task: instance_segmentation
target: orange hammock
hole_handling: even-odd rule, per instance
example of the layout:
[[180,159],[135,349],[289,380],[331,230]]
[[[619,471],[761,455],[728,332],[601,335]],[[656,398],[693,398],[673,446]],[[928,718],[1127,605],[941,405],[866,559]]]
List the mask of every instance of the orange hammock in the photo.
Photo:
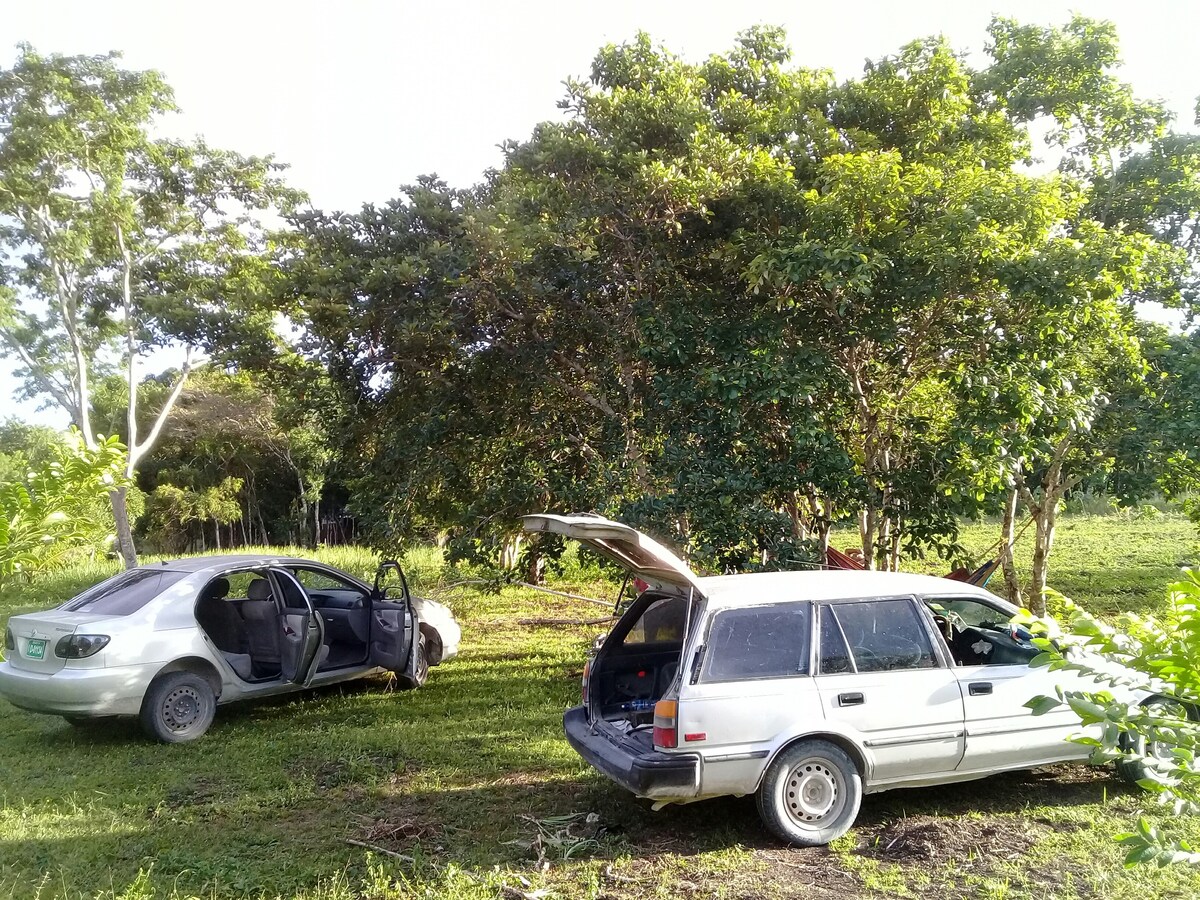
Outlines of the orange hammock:
[[[996,558],[987,561],[974,570],[963,568],[956,569],[944,576],[948,579],[966,583],[981,587],[985,587],[992,576],[1000,565],[1000,559]],[[826,552],[826,565],[828,569],[843,570],[865,570],[864,564],[856,558],[829,546]]]

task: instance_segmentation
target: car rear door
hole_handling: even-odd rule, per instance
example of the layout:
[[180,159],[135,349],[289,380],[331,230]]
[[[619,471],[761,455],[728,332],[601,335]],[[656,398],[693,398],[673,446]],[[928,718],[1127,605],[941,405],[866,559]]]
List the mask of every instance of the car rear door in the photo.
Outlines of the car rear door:
[[859,733],[874,762],[872,781],[904,780],[955,770],[964,753],[964,708],[959,682],[943,653],[936,646],[925,619],[911,596],[823,603],[818,605],[818,673],[815,680],[826,719],[845,724]]
[[[369,625],[370,649],[370,660],[373,665],[399,673],[407,671],[412,663],[412,651],[417,621],[412,609],[411,596],[405,575],[397,562],[389,561],[380,566],[370,599],[371,613]],[[396,584],[390,585],[385,581],[388,573],[395,574]]]
[[281,681],[306,686],[310,684],[320,662],[324,641],[324,624],[301,585],[290,571],[280,568],[271,568],[270,574],[282,603],[279,625],[281,630],[280,645]]

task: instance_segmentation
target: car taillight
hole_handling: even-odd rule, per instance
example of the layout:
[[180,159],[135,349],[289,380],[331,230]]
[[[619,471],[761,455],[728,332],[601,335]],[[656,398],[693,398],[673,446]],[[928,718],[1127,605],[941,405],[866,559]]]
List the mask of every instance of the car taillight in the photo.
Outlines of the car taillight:
[[15,650],[15,640],[11,628],[6,627],[4,639],[4,649],[7,651]]
[[588,702],[589,686],[589,680],[591,665],[591,659],[584,664],[581,687],[581,699],[582,705],[587,706]]
[[661,700],[655,703],[653,725],[653,743],[656,748],[677,748],[677,700]]
[[76,634],[67,636],[59,640],[55,648],[55,654],[59,657],[67,659],[76,659],[89,657],[98,652],[109,643],[111,637],[103,635],[84,635]]

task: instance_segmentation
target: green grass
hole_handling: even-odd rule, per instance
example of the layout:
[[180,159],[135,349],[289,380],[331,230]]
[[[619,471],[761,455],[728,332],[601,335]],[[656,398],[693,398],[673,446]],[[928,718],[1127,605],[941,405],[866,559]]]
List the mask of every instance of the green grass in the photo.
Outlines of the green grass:
[[[1161,820],[1144,795],[1127,790],[1108,771],[1065,767],[940,788],[891,792],[866,798],[858,825],[830,850],[786,850],[766,838],[750,798],[711,801],[654,812],[583,766],[561,737],[561,711],[575,701],[586,648],[600,628],[526,627],[516,620],[532,616],[593,617],[597,607],[512,587],[491,596],[464,584],[444,595],[464,625],[462,656],[434,670],[427,686],[414,693],[391,692],[383,679],[282,699],[222,708],[210,734],[195,744],[169,747],[146,742],[132,724],[83,730],[0,703],[0,896],[52,898],[295,897],[324,900],[501,896],[501,884],[528,892],[548,887],[558,897],[978,897],[982,898],[1191,897],[1200,892],[1200,877],[1181,870],[1124,869],[1111,836],[1142,810]],[[1109,516],[1064,519],[1052,580],[1080,602],[1104,610],[1161,603],[1162,588],[1196,543],[1192,526],[1171,516],[1148,520]],[[0,599],[0,625],[11,614],[52,605],[113,570],[109,562],[80,565]],[[463,576],[443,571],[436,551],[421,551],[405,561],[420,591],[428,593]],[[610,598],[617,588],[596,570],[571,561],[555,587]],[[360,575],[374,570],[374,557],[360,549],[335,548],[317,555]],[[966,539],[982,551],[995,528],[971,526]],[[1195,842],[1200,840],[1196,822],[1166,823]],[[352,839],[406,856],[401,859],[348,843]]]

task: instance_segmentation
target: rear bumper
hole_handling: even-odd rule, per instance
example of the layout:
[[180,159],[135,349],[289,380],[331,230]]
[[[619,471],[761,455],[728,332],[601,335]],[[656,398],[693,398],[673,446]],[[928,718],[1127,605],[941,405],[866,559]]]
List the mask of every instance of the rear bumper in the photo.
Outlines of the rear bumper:
[[8,661],[0,661],[0,696],[14,705],[35,712],[87,716],[137,715],[147,687],[159,666],[131,666],[112,668],[64,668],[52,674],[37,673],[16,669]]
[[699,797],[701,762],[697,754],[673,754],[655,751],[645,752],[616,736],[612,737],[602,731],[593,731],[584,706],[568,709],[564,716],[564,730],[568,741],[584,760],[619,785],[639,796],[659,800],[683,800]]

